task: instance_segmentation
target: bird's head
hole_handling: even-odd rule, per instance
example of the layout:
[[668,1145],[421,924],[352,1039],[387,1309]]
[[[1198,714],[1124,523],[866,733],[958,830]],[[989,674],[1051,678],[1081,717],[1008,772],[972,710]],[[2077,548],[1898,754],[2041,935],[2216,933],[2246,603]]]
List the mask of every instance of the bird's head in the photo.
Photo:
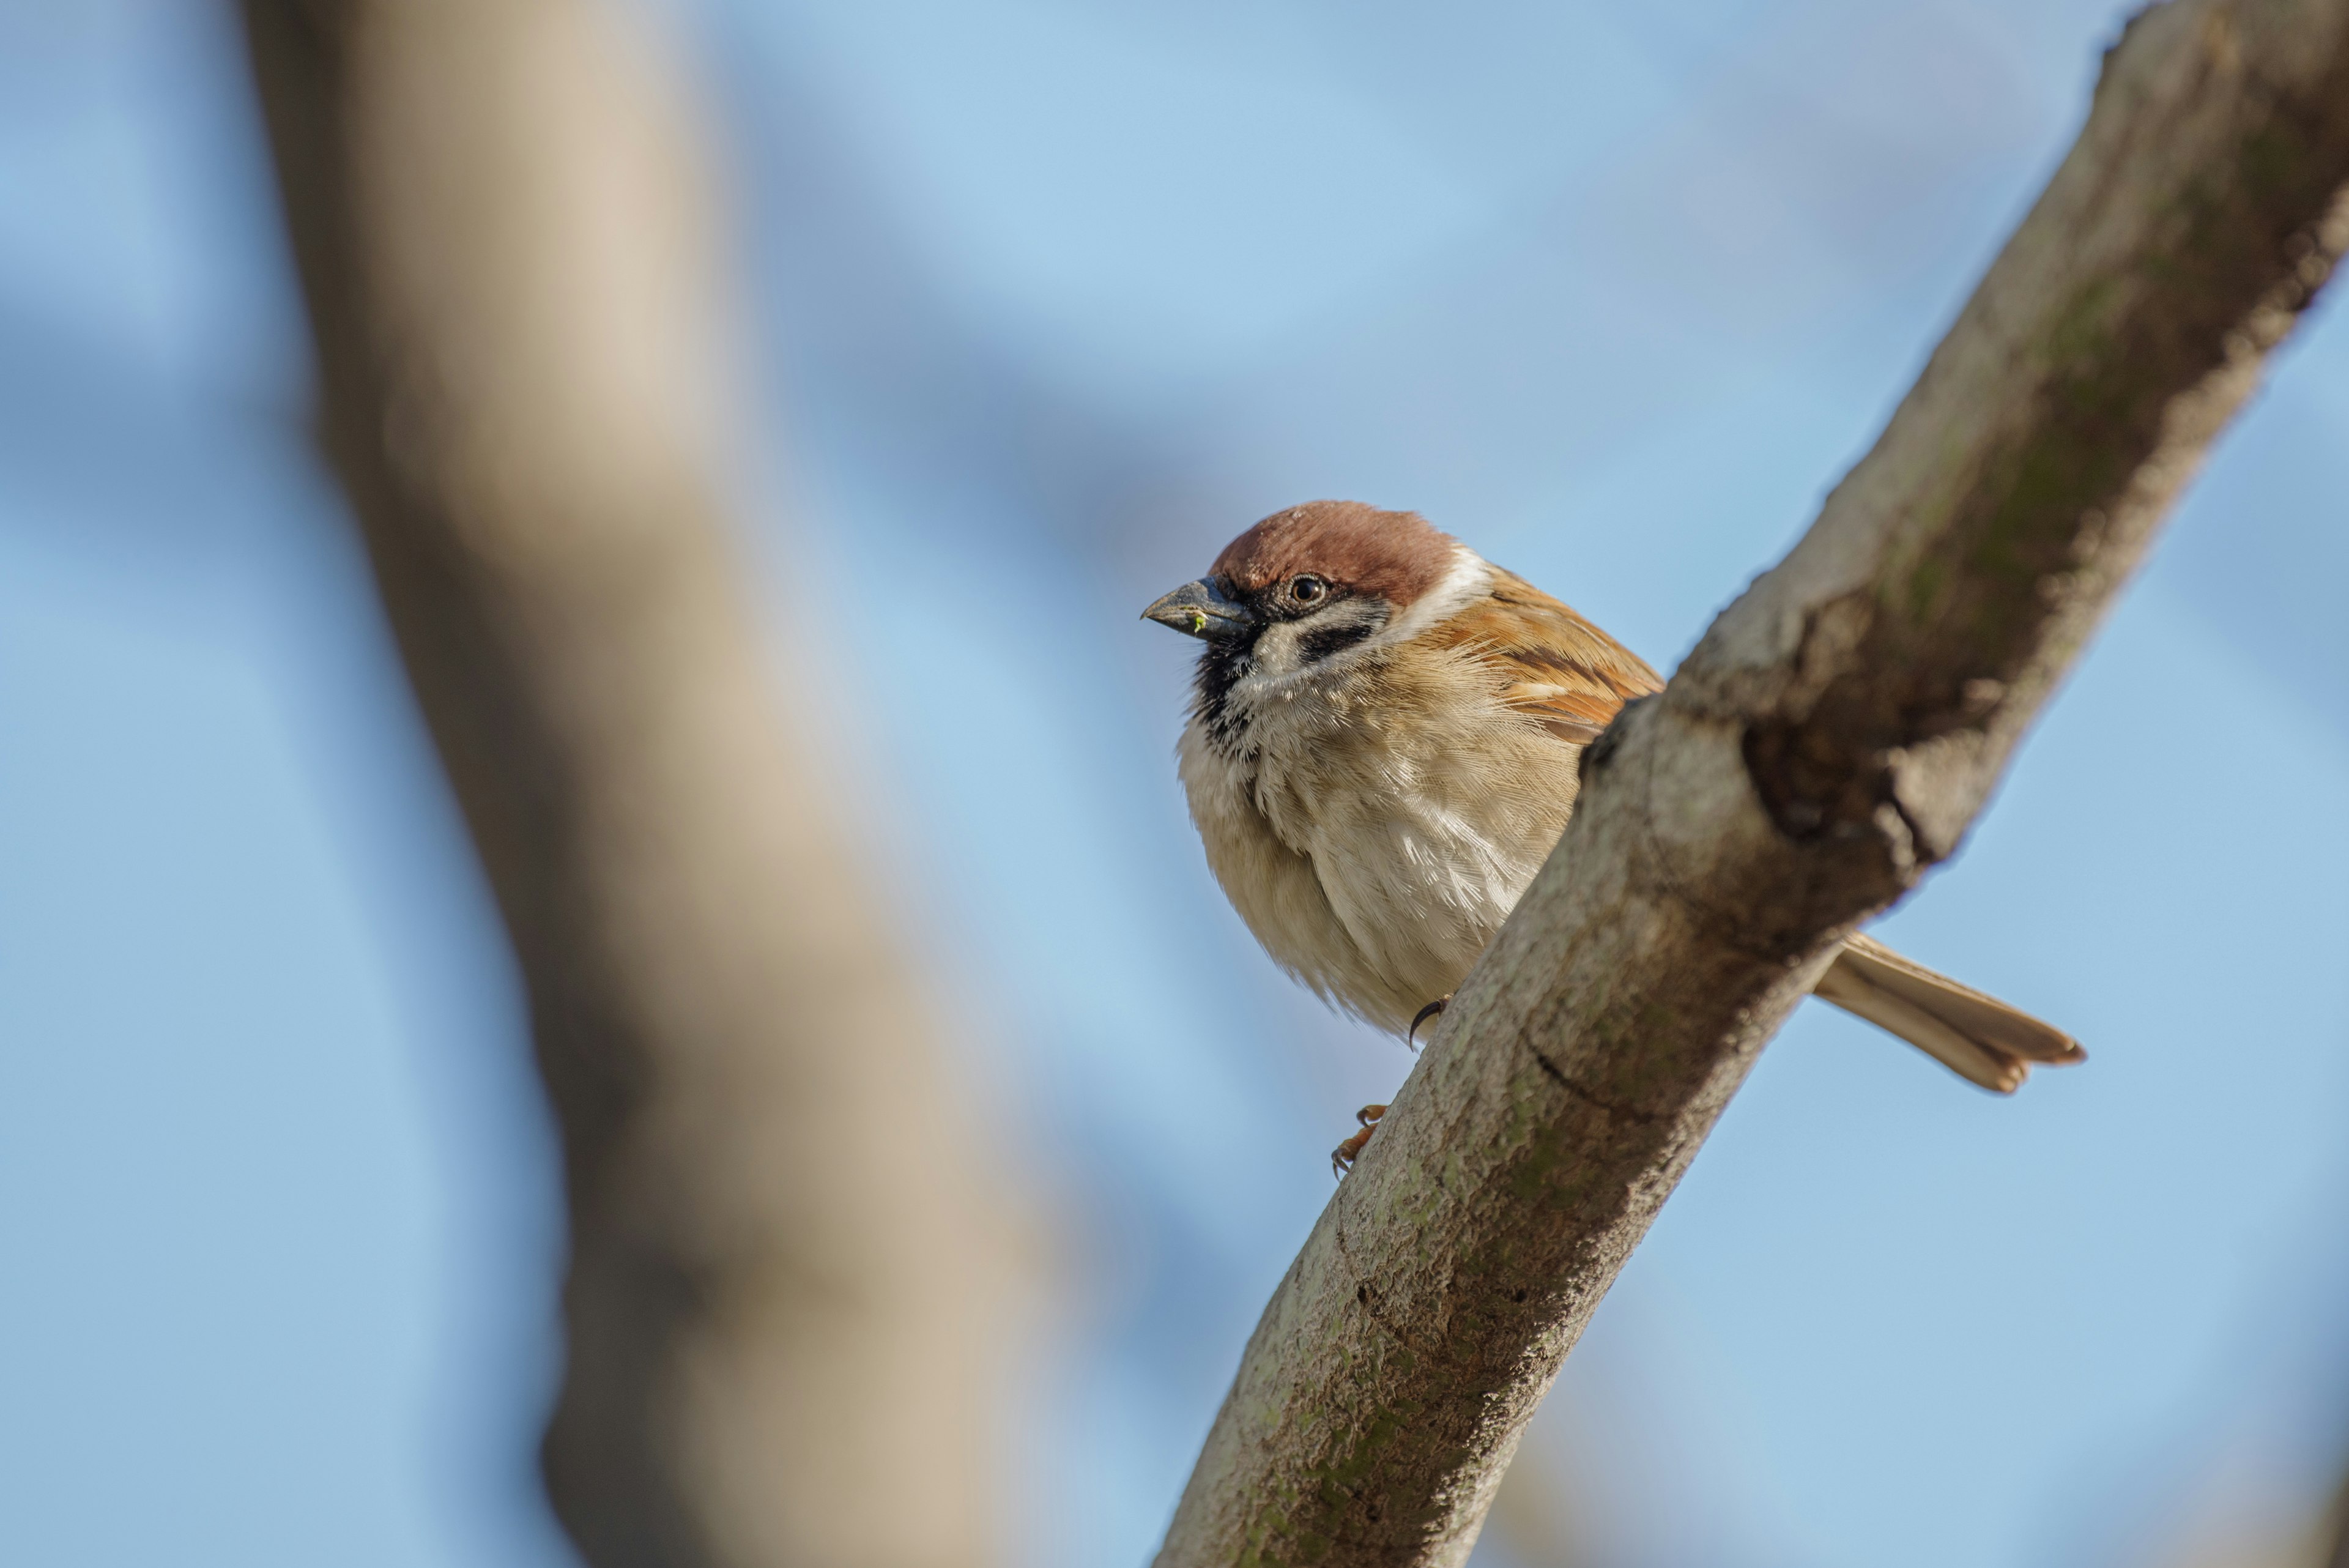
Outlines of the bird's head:
[[1320,664],[1385,632],[1442,587],[1467,556],[1464,548],[1414,513],[1384,511],[1355,502],[1319,501],[1291,508],[1261,520],[1226,546],[1205,576],[1165,594],[1143,611],[1144,617],[1206,642],[1202,666],[1279,678]]

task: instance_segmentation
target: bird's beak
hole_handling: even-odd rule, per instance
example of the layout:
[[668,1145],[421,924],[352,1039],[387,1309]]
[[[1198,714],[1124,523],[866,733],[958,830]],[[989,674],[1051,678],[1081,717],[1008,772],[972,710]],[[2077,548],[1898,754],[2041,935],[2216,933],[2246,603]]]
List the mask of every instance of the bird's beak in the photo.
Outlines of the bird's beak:
[[1143,617],[1202,639],[1216,640],[1244,636],[1259,623],[1257,614],[1247,606],[1226,596],[1207,580],[1190,582],[1153,602],[1143,613]]

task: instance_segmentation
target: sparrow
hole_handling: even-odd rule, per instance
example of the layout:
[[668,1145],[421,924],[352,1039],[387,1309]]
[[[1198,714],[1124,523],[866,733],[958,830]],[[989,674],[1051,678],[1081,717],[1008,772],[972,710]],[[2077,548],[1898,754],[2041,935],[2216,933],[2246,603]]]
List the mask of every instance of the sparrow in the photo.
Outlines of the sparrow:
[[[1628,702],[1660,692],[1664,681],[1651,667],[1574,610],[1410,513],[1320,500],[1267,516],[1226,546],[1205,576],[1156,599],[1143,616],[1202,641],[1177,759],[1190,814],[1221,889],[1274,961],[1329,1003],[1409,1040],[1460,984],[1557,842],[1576,803],[1579,756]],[[1814,994],[1891,1033],[1986,1090],[2011,1094],[2034,1064],[2084,1060],[2078,1042],[2040,1020],[1855,933],[1815,987]],[[1384,1106],[1361,1111],[1361,1129],[1332,1154],[1340,1175],[1369,1140]]]

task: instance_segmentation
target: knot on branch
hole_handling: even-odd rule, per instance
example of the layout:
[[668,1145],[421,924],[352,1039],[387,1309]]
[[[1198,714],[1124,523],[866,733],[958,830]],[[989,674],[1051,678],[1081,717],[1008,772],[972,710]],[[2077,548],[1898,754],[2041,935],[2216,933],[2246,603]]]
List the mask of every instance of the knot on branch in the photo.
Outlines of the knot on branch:
[[1834,834],[1846,834],[1873,822],[1878,807],[1891,801],[1890,770],[1875,748],[1852,748],[1820,724],[1775,719],[1748,725],[1741,745],[1744,763],[1765,811],[1781,832],[1798,844],[1815,843]]
[[1798,718],[1775,715],[1750,721],[1742,731],[1741,758],[1762,806],[1781,835],[1798,846],[1878,842],[1902,883],[1955,853],[1958,835],[1929,826],[1942,815],[1920,805],[1973,771],[1973,752],[2010,690],[2003,680],[1979,677],[1933,684],[1938,690],[1913,707],[1844,701],[1818,708]]
[[1955,845],[1922,830],[1903,798],[1904,777],[1912,786],[1932,742],[1988,725],[2009,693],[2009,681],[1994,675],[1964,673],[1951,659],[1922,657],[1897,617],[1885,617],[1876,595],[1846,593],[1808,608],[1785,660],[1783,683],[1775,693],[1748,692],[1739,723],[1743,763],[1763,807],[1781,835],[1797,846],[1881,840],[1902,879],[1952,853]]

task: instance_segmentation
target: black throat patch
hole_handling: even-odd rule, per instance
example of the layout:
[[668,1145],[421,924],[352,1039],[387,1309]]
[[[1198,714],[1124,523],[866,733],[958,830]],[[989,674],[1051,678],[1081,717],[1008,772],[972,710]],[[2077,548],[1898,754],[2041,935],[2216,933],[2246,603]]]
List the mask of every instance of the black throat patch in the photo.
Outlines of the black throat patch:
[[1195,713],[1218,751],[1231,757],[1238,757],[1246,747],[1247,716],[1234,710],[1229,701],[1234,687],[1252,668],[1257,631],[1242,639],[1209,642],[1200,657],[1195,673]]

